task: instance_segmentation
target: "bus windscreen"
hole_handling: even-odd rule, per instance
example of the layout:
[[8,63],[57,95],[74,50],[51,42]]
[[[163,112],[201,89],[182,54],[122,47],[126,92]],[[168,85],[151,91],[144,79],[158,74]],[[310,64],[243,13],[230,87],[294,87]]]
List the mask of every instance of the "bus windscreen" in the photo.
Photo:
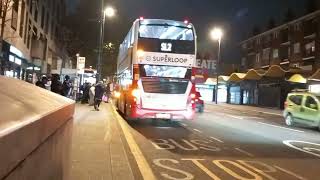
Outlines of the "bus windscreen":
[[188,78],[191,70],[186,67],[167,66],[153,65],[141,65],[141,72],[140,72],[143,77],[152,77],[171,78],[178,78],[182,79],[183,78]]
[[194,40],[193,31],[191,28],[177,26],[167,25],[160,25],[146,24],[142,24],[144,25],[140,25],[139,33],[139,37],[144,38],[160,39],[175,40],[192,41]]

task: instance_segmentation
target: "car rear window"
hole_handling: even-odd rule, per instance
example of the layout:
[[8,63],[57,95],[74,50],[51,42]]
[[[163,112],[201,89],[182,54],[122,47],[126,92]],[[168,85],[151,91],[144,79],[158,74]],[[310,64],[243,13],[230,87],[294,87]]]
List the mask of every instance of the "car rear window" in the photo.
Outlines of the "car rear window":
[[297,105],[301,105],[302,103],[303,96],[301,95],[291,95],[290,97],[289,95],[289,100],[295,104]]

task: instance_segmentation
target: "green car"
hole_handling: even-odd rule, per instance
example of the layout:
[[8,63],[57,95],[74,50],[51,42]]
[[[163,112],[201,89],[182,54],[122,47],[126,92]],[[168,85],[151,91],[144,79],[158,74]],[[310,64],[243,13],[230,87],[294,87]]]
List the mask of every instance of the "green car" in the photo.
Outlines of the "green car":
[[285,116],[285,121],[288,126],[291,126],[295,124],[299,124],[306,125],[312,127],[316,127],[320,129],[320,94],[318,94],[307,92],[294,92],[288,94],[287,99],[285,103],[285,109],[283,113],[284,118]]

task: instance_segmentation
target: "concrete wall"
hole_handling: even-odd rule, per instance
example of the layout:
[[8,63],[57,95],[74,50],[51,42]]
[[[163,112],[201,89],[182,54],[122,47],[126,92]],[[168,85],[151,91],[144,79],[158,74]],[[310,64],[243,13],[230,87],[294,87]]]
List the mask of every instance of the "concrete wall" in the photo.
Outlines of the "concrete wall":
[[73,101],[30,84],[19,80],[0,76],[0,144],[0,179],[6,179],[14,180],[18,179],[31,180],[57,180],[68,179],[69,157],[69,151],[71,143],[72,125],[72,120],[74,112],[74,103]]

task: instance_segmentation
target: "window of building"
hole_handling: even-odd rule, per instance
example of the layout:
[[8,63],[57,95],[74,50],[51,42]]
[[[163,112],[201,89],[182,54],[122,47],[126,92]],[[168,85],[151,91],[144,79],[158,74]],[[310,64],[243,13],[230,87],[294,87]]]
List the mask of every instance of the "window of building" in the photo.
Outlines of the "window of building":
[[18,21],[18,12],[19,4],[19,0],[13,0],[12,8],[11,27],[15,30],[17,29]]
[[313,41],[311,42],[306,44],[305,47],[307,53],[310,53],[315,52],[315,41]]
[[273,58],[275,59],[279,57],[279,49],[273,49]]
[[277,32],[276,30],[273,34],[273,38],[276,39],[278,38],[279,34],[278,30]]
[[21,15],[20,24],[20,28],[19,33],[20,37],[23,37],[24,26],[25,20],[25,3],[26,2],[22,1],[21,10]]
[[29,50],[31,43],[31,39],[32,27],[32,23],[30,19],[29,20],[28,30],[27,43],[27,47]]
[[44,29],[44,26],[45,22],[44,24],[45,18],[45,8],[46,7],[42,6],[41,15],[41,28]]
[[24,42],[26,45],[28,33],[28,24],[29,14],[30,13],[26,12],[26,17],[25,24],[24,28],[25,27],[24,38]]
[[256,44],[259,45],[261,40],[260,41],[260,37],[259,36],[256,40]]
[[300,53],[300,43],[295,43],[294,46],[294,54],[296,54]]
[[262,56],[263,60],[269,60],[270,54],[270,48],[267,48],[263,50],[263,55]]
[[260,61],[260,53],[256,54],[256,63],[259,63]]
[[47,12],[46,17],[45,24],[45,28],[44,28],[46,35],[48,33],[49,27],[49,12]]
[[296,31],[300,31],[300,26],[301,24],[300,23],[296,23],[295,25],[294,23],[294,30]]
[[246,64],[246,57],[242,57],[241,62],[241,66],[245,66]]
[[36,7],[34,17],[35,22],[39,21],[38,20],[38,9]]
[[31,0],[28,2],[29,6],[29,10],[31,15],[33,14],[33,0]]

